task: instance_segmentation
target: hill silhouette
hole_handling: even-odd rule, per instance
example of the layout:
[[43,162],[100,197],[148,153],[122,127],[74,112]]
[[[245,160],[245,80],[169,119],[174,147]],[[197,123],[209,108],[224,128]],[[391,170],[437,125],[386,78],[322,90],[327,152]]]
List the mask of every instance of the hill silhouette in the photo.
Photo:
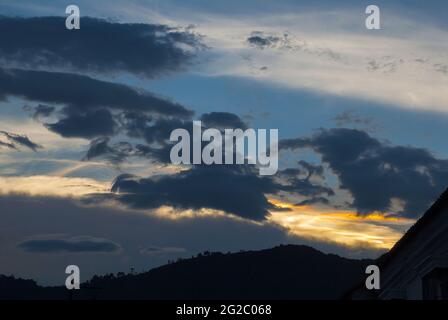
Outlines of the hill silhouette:
[[16,279],[12,277],[0,277],[0,299],[168,299],[336,299],[360,281],[365,274],[365,268],[372,260],[353,260],[330,254],[326,254],[307,246],[286,245],[264,250],[222,254],[206,252],[195,257],[168,264],[140,274],[125,274],[97,276],[82,284],[80,290],[69,291],[62,287],[41,287],[31,280]]

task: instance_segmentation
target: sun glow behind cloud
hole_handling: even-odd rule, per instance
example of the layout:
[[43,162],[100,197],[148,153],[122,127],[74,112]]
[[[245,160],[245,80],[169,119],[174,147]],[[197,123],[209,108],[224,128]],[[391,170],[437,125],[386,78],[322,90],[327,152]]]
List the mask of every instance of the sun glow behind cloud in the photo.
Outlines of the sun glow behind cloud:
[[271,203],[282,209],[290,209],[289,211],[277,210],[272,210],[265,221],[250,221],[234,215],[229,214],[219,210],[204,208],[198,210],[190,209],[177,209],[170,206],[163,206],[154,210],[149,210],[147,214],[157,216],[164,219],[181,221],[187,219],[191,219],[207,217],[226,218],[259,225],[276,225],[286,230],[290,236],[323,243],[330,243],[354,249],[362,249],[385,250],[389,249],[400,239],[403,234],[415,221],[411,219],[392,216],[376,212],[363,216],[358,215],[354,212],[341,210],[325,210],[311,206],[298,206],[277,200],[269,199]]
[[[366,248],[382,250],[390,249],[402,235],[415,221],[411,219],[392,216],[378,212],[374,212],[370,214],[361,216],[351,211],[324,209],[313,206],[299,206],[270,198],[271,203],[284,210],[271,210],[265,222],[252,222],[256,224],[273,224],[285,229],[289,235],[313,241],[336,244],[351,248]],[[43,196],[79,198],[94,193],[109,193],[110,189],[109,183],[87,178],[81,178],[54,176],[42,176],[14,177],[0,177],[0,194],[28,194],[32,196]],[[216,217],[243,220],[243,218],[227,214],[223,211],[204,208],[199,210],[187,209],[176,209],[169,206],[163,206],[155,210],[144,210],[148,214],[171,220],[179,220],[203,217]],[[106,201],[97,205],[108,207],[111,204]],[[113,203],[114,208],[119,204]]]
[[110,183],[104,182],[100,182],[96,180],[87,178],[53,176],[35,175],[37,176],[19,177],[0,177],[0,195],[9,194],[27,194],[33,196],[75,197],[74,198],[93,193],[107,193],[110,189]]
[[404,231],[414,223],[414,220],[388,216],[377,212],[363,216],[358,215],[354,212],[333,210],[329,211],[320,209],[312,206],[298,206],[276,200],[270,200],[270,202],[283,209],[290,209],[287,211],[272,211],[268,219],[269,221],[280,225],[286,228],[291,235],[302,237],[312,240],[336,243],[346,246],[355,248],[360,247],[369,247],[375,249],[390,249],[402,235]]

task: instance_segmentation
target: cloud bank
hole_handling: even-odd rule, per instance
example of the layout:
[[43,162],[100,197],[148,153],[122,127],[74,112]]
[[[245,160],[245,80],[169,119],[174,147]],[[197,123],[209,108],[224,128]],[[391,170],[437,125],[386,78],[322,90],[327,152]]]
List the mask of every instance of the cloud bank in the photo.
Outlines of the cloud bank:
[[64,252],[73,253],[112,253],[120,250],[120,246],[110,240],[86,236],[79,236],[66,239],[60,238],[43,238],[27,240],[22,242],[18,245],[19,248],[27,252],[36,253],[60,253]]
[[2,16],[0,20],[0,38],[4,41],[0,42],[0,64],[14,65],[29,68],[60,70],[79,72],[110,73],[126,72],[147,77],[154,77],[181,70],[189,64],[194,56],[196,51],[201,48],[200,37],[189,31],[156,24],[139,24],[119,23],[88,17],[82,17],[82,28],[76,32],[68,32],[65,27],[65,17],[38,17],[32,18],[10,17]]
[[378,140],[363,131],[352,129],[339,128],[335,129],[321,130],[311,137],[282,140],[279,145],[280,150],[291,149],[310,148],[319,154],[323,160],[338,177],[341,188],[349,190],[353,198],[352,206],[362,213],[367,213],[375,211],[386,212],[391,211],[409,217],[417,217],[422,214],[445,188],[448,177],[448,161],[437,158],[425,149],[408,146],[396,146]]

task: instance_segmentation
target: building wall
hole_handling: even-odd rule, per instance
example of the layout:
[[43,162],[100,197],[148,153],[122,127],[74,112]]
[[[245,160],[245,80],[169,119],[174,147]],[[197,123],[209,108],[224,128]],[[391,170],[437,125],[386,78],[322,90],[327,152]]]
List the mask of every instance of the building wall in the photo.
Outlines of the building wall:
[[430,221],[425,226],[420,232],[413,237],[411,241],[401,248],[385,267],[380,266],[381,276],[381,290],[379,296],[380,299],[407,299],[416,300],[423,299],[423,291],[422,280],[423,276],[432,270],[437,267],[448,267],[448,208],[445,208]]

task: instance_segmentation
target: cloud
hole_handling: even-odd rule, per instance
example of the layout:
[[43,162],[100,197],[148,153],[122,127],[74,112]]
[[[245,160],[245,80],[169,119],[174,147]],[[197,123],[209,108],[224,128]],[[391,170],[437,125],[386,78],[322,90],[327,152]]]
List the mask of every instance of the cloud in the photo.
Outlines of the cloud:
[[113,116],[111,112],[105,109],[99,109],[101,110],[88,111],[83,114],[78,114],[70,115],[62,119],[55,123],[45,125],[48,129],[59,134],[63,137],[67,137],[68,138],[73,137],[94,138],[100,136],[111,136],[115,134],[117,125],[113,118]]
[[37,120],[51,116],[55,110],[55,107],[47,105],[41,104],[36,105],[38,106],[33,107],[26,105],[25,105],[23,109],[27,111],[32,112],[33,119]]
[[282,37],[283,38],[273,35],[267,35],[264,33],[259,31],[255,31],[251,33],[251,35],[247,38],[247,42],[251,45],[259,49],[271,48],[276,47],[280,44],[280,47],[284,47],[287,42],[287,38],[286,36]]
[[[338,129],[321,130],[312,137],[282,140],[279,144],[279,149],[287,149],[310,148],[320,154],[323,162],[328,164],[330,168],[338,177],[341,188],[349,190],[353,198],[353,205],[361,214],[376,211],[385,212],[397,210],[395,213],[411,217],[416,217],[422,214],[434,200],[446,187],[446,181],[448,181],[448,160],[438,159],[427,150],[408,146],[394,146],[376,139],[361,130],[340,128]],[[404,201],[404,207],[400,209],[393,209],[393,205],[398,201]]]
[[262,31],[253,31],[246,41],[251,46],[257,49],[263,50],[264,49],[279,50],[292,53],[303,53],[307,55],[311,55],[317,58],[327,60],[333,60],[339,62],[342,60],[342,55],[327,47],[317,47],[305,40],[297,38],[294,35],[284,31],[283,34],[260,32]]
[[[164,206],[170,206],[180,210],[188,210],[213,209],[254,221],[261,221],[265,219],[271,209],[278,209],[268,201],[266,194],[278,194],[282,192],[302,197],[317,198],[325,195],[329,196],[334,195],[334,191],[329,187],[322,185],[323,175],[323,167],[299,161],[300,169],[291,168],[280,171],[277,176],[269,177],[262,177],[258,175],[256,168],[250,165],[194,165],[190,169],[167,175],[162,175],[143,178],[128,174],[124,174],[116,178],[112,185],[113,198],[133,208],[155,209]],[[101,199],[109,196],[102,194]]]
[[[206,44],[213,47],[213,64],[204,65],[202,73],[214,77],[223,76],[248,78],[265,83],[290,89],[305,90],[348,98],[377,102],[389,107],[397,107],[430,111],[446,112],[448,99],[444,92],[448,84],[448,78],[444,68],[448,63],[446,39],[448,35],[447,31],[432,24],[423,24],[415,19],[410,20],[395,12],[391,12],[384,28],[378,33],[369,32],[359,18],[360,12],[352,9],[336,10],[320,10],[274,13],[261,16],[245,15],[244,19],[222,15],[197,17],[197,30],[207,35]],[[426,63],[418,62],[427,59]],[[410,33],[409,30],[419,30]]]
[[358,126],[366,128],[372,128],[374,127],[373,118],[371,117],[364,117],[359,115],[353,110],[346,110],[333,117],[332,119],[336,124],[338,126],[344,126],[351,125]]
[[111,189],[115,194],[116,199],[134,208],[157,208],[165,205],[180,209],[199,209],[206,208],[219,210],[245,218],[255,220],[263,220],[268,213],[268,209],[275,208],[265,197],[265,193],[274,193],[278,191],[277,186],[272,180],[260,177],[246,166],[229,166],[223,165],[207,166],[194,166],[192,169],[171,175],[147,178],[141,178],[125,174],[116,178]]
[[320,208],[305,204],[293,205],[286,203],[281,203],[274,201],[278,206],[285,206],[289,208],[289,211],[278,211],[274,210],[268,218],[271,221],[283,226],[292,234],[310,239],[319,239],[333,243],[339,243],[354,249],[362,247],[367,248],[374,248],[386,251],[392,247],[401,237],[404,231],[410,227],[416,221],[411,219],[388,217],[378,214],[373,214],[361,216],[352,211],[342,210],[323,210]]
[[437,63],[433,65],[434,67],[436,72],[439,72],[445,75],[448,75],[448,64],[445,64]]
[[[99,137],[92,140],[90,147],[85,158],[87,160],[101,157],[117,164],[129,157],[144,157],[163,164],[171,164],[170,151],[174,143],[169,140],[172,131],[179,128],[183,128],[192,134],[193,121],[190,119],[186,119],[171,117],[155,117],[149,114],[133,111],[121,113],[116,119],[116,124],[117,132],[121,132],[131,138],[142,140],[145,143],[138,143],[134,145],[124,141],[120,142],[112,143],[110,137]],[[228,128],[238,128],[247,129],[247,124],[240,117],[235,114],[226,112],[213,112],[202,114],[200,118],[203,128],[216,128],[222,130]],[[91,120],[92,129],[99,130],[97,125],[98,121]]]
[[[5,100],[10,97],[17,97],[29,101],[42,103],[35,107],[25,107],[27,111],[32,111],[34,120],[41,120],[52,116],[51,122],[43,123],[49,130],[67,138],[103,139],[118,134],[121,128],[119,121],[125,113],[134,113],[141,119],[148,117],[165,117],[188,118],[194,113],[178,104],[145,91],[122,84],[98,80],[78,73],[111,73],[126,72],[153,78],[182,69],[191,63],[197,51],[205,47],[200,43],[201,37],[188,29],[172,28],[165,25],[134,23],[116,23],[99,19],[84,17],[82,30],[68,33],[64,26],[66,17],[46,17],[30,18],[8,17],[2,16],[0,20],[0,34],[4,40],[0,45],[0,100]],[[21,143],[31,148],[39,148],[22,138]],[[15,144],[1,141],[0,146],[14,148]],[[96,155],[92,149],[85,159],[90,159]],[[5,28],[14,31],[6,33]],[[117,157],[107,158],[116,161]]]
[[278,173],[278,178],[285,180],[287,184],[282,185],[281,189],[284,191],[293,192],[302,196],[312,197],[313,198],[325,194],[328,196],[334,195],[334,191],[330,188],[317,183],[311,180],[316,177],[323,181],[324,177],[324,168],[320,165],[314,165],[304,161],[298,161],[300,168],[289,168],[282,170]]
[[10,149],[16,149],[16,146],[14,144],[6,142],[0,141],[0,146],[9,148]]
[[[0,69],[0,98],[5,99],[10,96],[23,98],[29,101],[38,101],[60,106],[58,112],[54,111],[53,107],[38,106],[34,116],[44,115],[42,113],[57,115],[58,119],[56,122],[43,124],[50,130],[64,137],[93,139],[98,137],[113,136],[120,131],[119,123],[124,114],[135,114],[136,118],[143,119],[147,117],[167,117],[188,118],[194,113],[178,104],[126,85],[98,80],[85,76],[66,73],[39,71],[31,71],[15,69]],[[31,147],[30,143],[21,141]],[[45,86],[39,85],[45,82]]]
[[[171,163],[170,155],[170,151],[173,144],[169,139],[172,131],[179,128],[183,128],[192,134],[192,129],[193,123],[191,119],[167,118],[156,118],[135,112],[127,112],[122,114],[119,120],[122,131],[126,133],[129,137],[142,139],[146,144],[137,144],[132,152],[127,152],[129,156],[137,156],[146,157],[164,164]],[[204,130],[207,128],[216,128],[220,130],[237,128],[246,129],[247,125],[240,117],[235,114],[226,112],[213,112],[202,114],[200,118]],[[113,153],[109,147],[109,153]]]
[[311,205],[318,204],[322,204],[329,205],[330,203],[330,202],[327,198],[323,197],[312,197],[314,198],[307,199],[302,201],[296,204],[299,206]]
[[87,236],[79,236],[65,239],[60,237],[52,238],[53,237],[32,239],[21,242],[18,246],[21,249],[27,252],[34,253],[105,253],[111,253],[118,252],[121,246],[107,239],[98,238]]
[[67,32],[65,25],[65,17],[39,17],[27,18],[2,16],[0,20],[0,48],[1,64],[21,66],[25,68],[60,70],[80,72],[114,73],[121,72],[126,72],[149,77],[154,77],[175,71],[181,70],[190,63],[197,50],[204,47],[200,44],[200,37],[190,31],[177,28],[172,28],[165,25],[119,23],[88,17],[82,17],[82,28],[74,32]]
[[[65,106],[64,112],[67,116],[73,114],[82,114],[89,111],[107,108],[116,111],[124,110],[131,111],[150,112],[161,115],[182,117],[191,116],[192,112],[180,105],[165,99],[159,98],[150,93],[137,90],[127,85],[97,80],[87,76],[58,72],[36,71],[13,69],[0,69],[0,97],[5,98],[9,96],[21,97],[30,101],[38,101],[55,104],[61,104]],[[45,86],[40,85],[45,82]]]
[[103,158],[107,159],[110,163],[118,164],[124,161],[128,157],[132,155],[134,150],[133,146],[129,143],[125,142],[119,142],[112,145],[109,144],[110,139],[106,137],[107,138],[98,138],[91,141],[89,149],[85,157],[85,160],[90,160],[94,158]]
[[221,129],[243,129],[243,130],[247,128],[247,124],[241,120],[241,118],[236,115],[232,113],[226,112],[212,112],[210,113],[206,113],[202,115],[200,119],[205,127]]
[[[67,143],[67,139],[54,132],[50,131],[46,127],[42,125],[41,120],[35,121],[32,117],[32,112],[27,112],[31,116],[28,119],[26,114],[22,114],[18,117],[12,116],[14,117],[4,116],[0,117],[0,130],[27,136],[31,141],[44,147],[43,149],[38,149],[39,152],[35,155],[44,156],[50,152],[56,152],[61,155],[62,150],[67,151],[73,155],[73,151],[78,153],[85,149],[86,145],[85,139],[79,138],[74,138],[70,139],[70,144]],[[15,106],[20,113],[20,107],[21,103],[20,102]],[[14,153],[16,158],[26,154]],[[1,137],[3,141],[7,141],[5,137]],[[55,119],[52,115],[49,119]],[[21,157],[24,161],[26,157]]]
[[[72,255],[62,254],[24,254],[17,244],[29,240],[70,239],[70,236],[47,236],[56,233],[63,235],[79,235],[79,230],[92,238],[111,239],[121,247],[120,254],[76,254],[76,264],[80,266],[84,278],[88,279],[94,275],[123,271],[127,272],[131,266],[138,271],[159,266],[167,262],[166,255],[142,255],[140,249],[155,247],[164,248],[173,247],[186,249],[190,255],[205,251],[221,251],[258,250],[286,243],[310,245],[325,252],[330,252],[352,257],[377,257],[380,252],[366,246],[348,248],[342,245],[319,241],[322,232],[312,232],[310,224],[302,224],[303,229],[318,238],[311,240],[289,233],[277,223],[256,223],[241,219],[234,219],[224,215],[212,215],[170,219],[146,211],[143,213],[136,210],[124,209],[119,206],[103,206],[97,203],[93,206],[84,206],[71,199],[59,197],[32,197],[13,195],[0,196],[2,240],[0,244],[0,274],[11,274],[22,277],[35,279],[41,283],[60,285],[61,275],[66,266],[73,263]],[[322,230],[322,224],[318,224],[315,220],[315,213],[311,213],[307,219],[301,221],[315,222],[311,225]],[[295,224],[295,231],[300,232],[300,224],[296,221],[289,220]],[[278,213],[278,220],[286,214],[282,211]],[[331,239],[330,229],[326,234]],[[48,235],[39,238],[35,235]]]
[[42,148],[42,146],[30,140],[27,136],[13,133],[4,131],[0,131],[0,135],[2,135],[10,142],[0,142],[0,146],[1,145],[8,147],[12,149],[18,149],[19,146],[22,146],[36,152],[37,150]]
[[103,182],[95,180],[91,178],[73,177],[66,177],[46,175],[26,175],[24,176],[0,176],[0,195],[11,194],[25,194],[33,196],[48,196],[46,195],[61,197],[81,197],[88,194],[95,193],[108,193],[110,184],[109,182]]
[[[311,198],[334,195],[334,191],[329,187],[322,185],[324,170],[322,166],[312,164],[299,160],[300,169],[286,169],[279,172],[278,177],[260,177],[254,172],[255,167],[248,165],[229,166],[223,165],[193,165],[171,175],[155,176],[147,178],[126,174],[117,177],[112,186],[113,197],[123,203],[135,208],[155,209],[164,206],[171,206],[177,209],[214,209],[245,218],[259,221],[264,219],[273,206],[268,202],[265,195],[271,193],[285,192]],[[173,144],[168,140],[172,129],[183,128],[190,132],[192,128],[192,121],[172,118],[168,119],[154,119],[150,117],[140,117],[134,113],[126,113],[120,120],[121,125],[128,136],[134,138],[143,138],[146,143],[133,146],[127,143],[111,143],[110,138],[98,138],[92,142],[86,158],[90,159],[99,157],[108,158],[115,163],[119,163],[127,158],[136,156],[145,157],[162,164],[170,164],[170,150]],[[201,115],[204,128],[211,126],[218,128],[246,128],[246,124],[235,114],[224,112],[214,112]]]

